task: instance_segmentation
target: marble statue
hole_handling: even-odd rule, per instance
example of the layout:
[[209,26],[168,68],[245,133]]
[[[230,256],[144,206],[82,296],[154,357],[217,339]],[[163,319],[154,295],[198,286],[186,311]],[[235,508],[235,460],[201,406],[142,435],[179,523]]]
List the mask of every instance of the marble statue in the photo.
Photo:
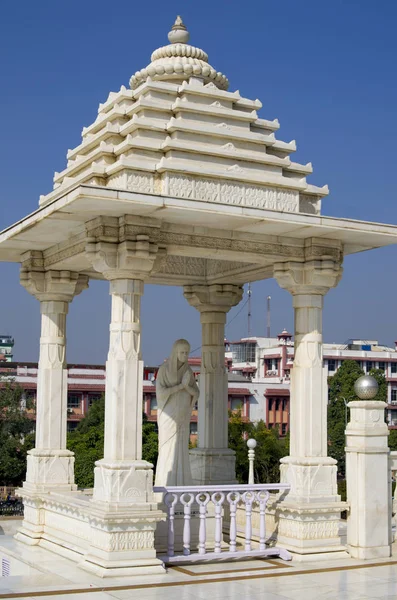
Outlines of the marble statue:
[[188,357],[190,350],[190,345],[185,339],[179,339],[174,344],[169,358],[159,369],[156,382],[156,391],[158,410],[157,415],[159,439],[159,454],[157,464],[155,486],[192,485],[192,480],[188,451],[190,431],[190,420],[192,411],[199,395],[199,390],[195,381],[193,373],[188,363]]

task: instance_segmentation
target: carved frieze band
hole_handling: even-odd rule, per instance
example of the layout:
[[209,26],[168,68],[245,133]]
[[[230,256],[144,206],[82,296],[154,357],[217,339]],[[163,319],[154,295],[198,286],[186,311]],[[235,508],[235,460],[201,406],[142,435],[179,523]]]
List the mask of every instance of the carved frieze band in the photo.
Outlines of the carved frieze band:
[[247,268],[247,263],[232,261],[206,259],[198,257],[192,257],[169,255],[159,272],[160,273],[170,275],[179,275],[196,277],[211,277]]
[[125,170],[125,172],[109,178],[107,187],[113,187],[139,193],[156,194],[156,193],[186,199],[257,208],[287,212],[299,212],[299,192],[275,187],[240,183],[227,180],[189,176],[178,174],[164,174],[161,181],[154,174],[137,171]]
[[205,179],[180,175],[168,176],[166,194],[172,196],[179,198],[196,200],[248,207],[259,208],[284,212],[298,212],[299,208],[299,192],[274,187],[244,184],[236,182],[219,180],[207,178]]
[[[200,258],[194,256],[184,260],[174,254],[172,246],[178,247],[220,250],[256,255],[262,259],[265,257],[282,259],[291,259],[295,261],[322,260],[332,260],[341,264],[343,257],[342,244],[328,240],[314,239],[306,240],[303,246],[285,244],[275,241],[264,241],[260,238],[236,239],[231,236],[219,237],[209,229],[206,233],[200,233],[177,231],[161,226],[161,222],[145,223],[137,223],[131,216],[117,217],[99,217],[87,223],[85,240],[71,240],[70,245],[56,251],[51,249],[44,254],[34,251],[27,253],[23,264],[25,268],[46,269],[69,258],[82,254],[87,248],[87,242],[92,243],[104,242],[111,243],[136,242],[140,236],[145,236],[150,243],[158,246],[158,257],[168,249],[169,256],[166,264],[162,260],[161,272],[165,274],[173,274],[204,275],[204,267]],[[208,258],[205,268],[205,275],[210,277],[225,272],[225,262],[229,265],[227,270],[237,270],[244,267],[244,263],[238,261],[223,261]],[[160,263],[156,268],[160,268]]]

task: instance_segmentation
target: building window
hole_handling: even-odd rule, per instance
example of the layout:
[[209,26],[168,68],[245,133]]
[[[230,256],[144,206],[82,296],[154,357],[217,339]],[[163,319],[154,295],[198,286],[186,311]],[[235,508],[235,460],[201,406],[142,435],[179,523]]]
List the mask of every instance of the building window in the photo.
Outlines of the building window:
[[382,361],[379,361],[379,370],[386,371],[386,362]]
[[396,374],[397,372],[397,362],[392,362],[391,365],[391,372],[392,374]]
[[230,404],[232,412],[233,411],[237,411],[242,410],[244,401],[242,397],[232,397],[231,400]]
[[392,388],[391,391],[391,402],[396,403],[397,403],[397,388]]
[[150,412],[158,411],[157,410],[158,406],[157,403],[157,399],[155,395],[152,395],[150,399]]
[[197,427],[197,422],[190,422],[190,435],[197,435],[198,430]]
[[255,362],[256,342],[252,343],[248,342],[246,343],[232,344],[232,359],[233,363]]
[[287,399],[283,399],[282,404],[282,410],[285,411],[287,410],[288,406],[288,401]]
[[69,433],[74,431],[77,427],[78,425],[78,421],[68,421],[67,424],[67,430]]
[[371,361],[366,361],[366,368],[367,374],[373,367],[373,362]]
[[328,371],[333,372],[336,370],[336,360],[334,359],[328,359]]
[[79,408],[81,405],[81,395],[75,394],[69,394],[68,396],[67,403],[67,407],[68,409]]
[[98,401],[101,397],[101,395],[99,394],[89,394],[88,399],[88,407],[91,407],[94,402]]
[[285,436],[287,432],[287,423],[282,423],[281,430],[281,435]]
[[276,400],[276,411],[279,411],[280,409],[280,405],[281,401],[278,397]]

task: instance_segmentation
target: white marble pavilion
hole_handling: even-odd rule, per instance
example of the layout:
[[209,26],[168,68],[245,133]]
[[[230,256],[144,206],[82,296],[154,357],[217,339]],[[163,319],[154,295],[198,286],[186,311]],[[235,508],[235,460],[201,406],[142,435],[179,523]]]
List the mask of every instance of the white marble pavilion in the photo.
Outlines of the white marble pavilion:
[[[36,447],[28,455],[28,471],[22,491],[26,514],[17,538],[24,543],[48,548],[78,562],[82,567],[103,575],[162,572],[163,566],[156,556],[154,537],[157,522],[164,517],[153,496],[153,470],[141,454],[142,376],[140,310],[145,284],[183,285],[186,300],[199,311],[202,325],[202,369],[199,406],[199,445],[189,456],[196,484],[222,484],[235,482],[235,460],[227,442],[227,380],[224,371],[224,330],[227,312],[240,301],[244,283],[273,277],[291,293],[295,312],[295,353],[291,397],[291,455],[281,461],[281,481],[291,484],[291,491],[277,508],[269,507],[269,518],[277,522],[278,544],[300,555],[345,552],[338,534],[340,514],[345,507],[337,493],[335,461],[327,456],[326,406],[327,390],[322,361],[322,311],[324,295],[341,280],[343,256],[397,243],[397,227],[321,216],[321,201],[328,193],[328,186],[318,187],[306,181],[313,167],[291,161],[296,142],[282,142],[275,136],[280,124],[257,116],[262,103],[229,90],[226,76],[212,68],[204,51],[190,45],[186,28],[179,17],[169,34],[169,44],[154,51],[149,65],[132,75],[129,86],[112,93],[99,107],[96,121],[82,130],[82,142],[67,153],[67,167],[54,176],[54,190],[40,198],[39,209],[0,233],[0,260],[21,263],[21,284],[39,300],[42,322],[37,403]],[[93,498],[76,491],[73,454],[66,449],[67,382],[65,329],[69,303],[87,287],[90,279],[108,279],[112,303],[109,352],[107,360],[105,446],[103,459],[96,463]]]

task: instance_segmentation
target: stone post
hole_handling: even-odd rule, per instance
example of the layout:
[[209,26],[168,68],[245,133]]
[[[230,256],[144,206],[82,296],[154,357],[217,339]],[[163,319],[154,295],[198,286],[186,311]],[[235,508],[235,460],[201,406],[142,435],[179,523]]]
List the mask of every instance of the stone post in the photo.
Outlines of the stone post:
[[41,327],[40,350],[38,369],[36,406],[36,439],[35,448],[28,452],[26,480],[23,485],[23,491],[38,492],[48,491],[52,489],[59,491],[70,491],[76,489],[74,482],[74,454],[66,449],[67,399],[66,332],[66,318],[69,304],[75,296],[88,286],[88,277],[77,273],[66,271],[30,271],[22,268],[20,278],[21,284],[41,302]]
[[340,281],[342,270],[339,262],[331,260],[308,260],[304,262],[291,262],[275,264],[274,275],[280,285],[292,294],[295,313],[295,353],[294,364],[291,375],[290,430],[290,456],[281,459],[281,481],[291,485],[291,490],[280,507],[280,520],[277,541],[300,556],[342,550],[338,534],[340,513],[344,506],[337,493],[337,469],[335,460],[327,456],[327,390],[326,371],[323,367],[322,338],[322,320],[323,296]]
[[198,405],[198,447],[190,451],[191,468],[193,480],[196,485],[211,484],[236,483],[235,468],[235,456],[233,451],[228,448],[228,381],[225,366],[225,356],[224,341],[226,317],[226,313],[241,300],[243,292],[242,286],[213,284],[215,285],[193,285],[184,287],[184,295],[190,304],[199,310],[202,327],[202,360],[199,386],[200,394]]
[[391,556],[391,507],[390,472],[388,439],[389,431],[384,419],[384,412],[388,404],[378,401],[351,401],[348,406],[350,410],[350,421],[346,429],[346,463],[347,499],[350,505],[347,524],[347,537],[348,551],[353,558],[364,559],[386,558]]
[[105,242],[89,242],[86,247],[86,254],[93,267],[110,282],[110,293],[112,297],[109,351],[106,366],[105,431],[104,458],[96,462],[94,481],[93,508],[97,518],[91,523],[92,538],[89,553],[83,561],[83,568],[103,575],[118,574],[160,573],[164,571],[162,563],[157,559],[154,544],[154,534],[157,522],[165,517],[155,501],[153,493],[153,465],[142,459],[142,395],[143,363],[141,356],[140,304],[144,289],[144,281],[153,269],[159,249],[144,235],[138,235],[136,240],[119,243]]

